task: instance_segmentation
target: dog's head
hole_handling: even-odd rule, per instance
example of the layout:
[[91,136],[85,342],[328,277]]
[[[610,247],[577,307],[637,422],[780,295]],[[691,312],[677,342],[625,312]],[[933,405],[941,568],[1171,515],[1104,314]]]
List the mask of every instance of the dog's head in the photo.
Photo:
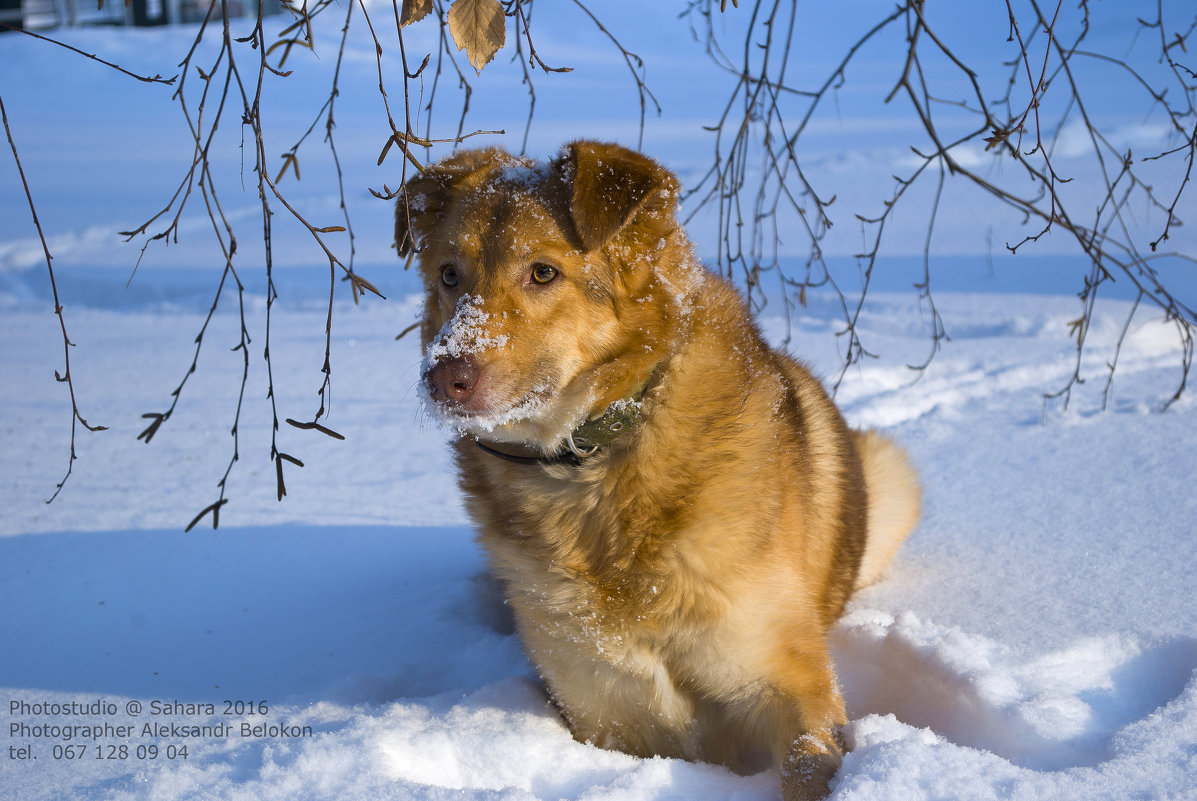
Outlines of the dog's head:
[[396,209],[396,241],[401,256],[415,249],[427,294],[422,326],[424,390],[436,415],[464,431],[497,442],[519,442],[552,453],[573,428],[640,387],[666,355],[682,285],[690,280],[690,247],[675,217],[678,181],[655,161],[621,146],[576,141],[543,165],[494,148],[461,152],[433,166],[406,184]]

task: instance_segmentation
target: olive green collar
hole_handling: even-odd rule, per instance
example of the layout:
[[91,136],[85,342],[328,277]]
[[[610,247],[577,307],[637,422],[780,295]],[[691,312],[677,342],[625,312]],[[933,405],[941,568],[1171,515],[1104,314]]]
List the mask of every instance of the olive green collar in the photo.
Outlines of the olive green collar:
[[588,420],[570,432],[558,451],[549,455],[527,455],[501,450],[477,439],[476,444],[480,449],[496,457],[520,464],[569,464],[580,467],[589,458],[620,438],[635,430],[641,421],[642,400],[651,382],[651,377],[630,397],[614,402],[598,417]]

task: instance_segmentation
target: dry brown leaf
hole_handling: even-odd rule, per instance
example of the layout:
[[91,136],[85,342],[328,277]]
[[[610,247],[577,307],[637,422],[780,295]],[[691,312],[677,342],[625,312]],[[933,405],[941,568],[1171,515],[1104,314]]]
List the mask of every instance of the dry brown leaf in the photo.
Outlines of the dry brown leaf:
[[433,0],[403,0],[400,21],[400,26],[404,27],[410,24],[417,22],[427,15],[433,8]]
[[499,0],[455,0],[447,15],[450,32],[459,50],[465,50],[469,61],[479,73],[505,43],[505,19],[502,5]]

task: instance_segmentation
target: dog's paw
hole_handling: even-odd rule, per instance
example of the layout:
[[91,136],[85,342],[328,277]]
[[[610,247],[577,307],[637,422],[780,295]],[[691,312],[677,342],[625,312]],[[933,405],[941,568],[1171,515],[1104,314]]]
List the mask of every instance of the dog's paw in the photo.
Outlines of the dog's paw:
[[806,733],[794,742],[780,768],[784,801],[819,801],[828,795],[831,781],[841,764],[843,751],[838,734],[830,728]]

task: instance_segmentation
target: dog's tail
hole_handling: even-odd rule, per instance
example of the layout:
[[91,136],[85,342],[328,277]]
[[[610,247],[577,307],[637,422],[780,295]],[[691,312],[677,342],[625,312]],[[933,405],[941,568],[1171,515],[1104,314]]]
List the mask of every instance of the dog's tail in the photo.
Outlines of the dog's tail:
[[853,437],[862,464],[868,500],[868,526],[866,546],[854,589],[860,589],[879,580],[901,544],[912,530],[919,516],[921,501],[921,493],[916,473],[902,449],[890,439],[874,431],[852,431]]

